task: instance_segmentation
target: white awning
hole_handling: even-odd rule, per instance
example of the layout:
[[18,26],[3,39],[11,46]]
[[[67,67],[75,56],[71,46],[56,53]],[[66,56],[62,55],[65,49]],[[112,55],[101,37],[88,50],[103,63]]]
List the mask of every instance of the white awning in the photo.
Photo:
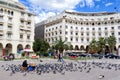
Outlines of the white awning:
[[29,52],[33,52],[33,50],[31,49],[24,49],[24,51]]

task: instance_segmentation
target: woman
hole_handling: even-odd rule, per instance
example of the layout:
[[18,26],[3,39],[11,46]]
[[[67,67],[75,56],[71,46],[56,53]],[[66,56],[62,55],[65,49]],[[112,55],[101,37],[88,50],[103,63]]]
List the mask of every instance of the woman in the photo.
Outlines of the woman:
[[27,60],[24,60],[22,64],[22,68],[25,72],[27,69],[28,65]]

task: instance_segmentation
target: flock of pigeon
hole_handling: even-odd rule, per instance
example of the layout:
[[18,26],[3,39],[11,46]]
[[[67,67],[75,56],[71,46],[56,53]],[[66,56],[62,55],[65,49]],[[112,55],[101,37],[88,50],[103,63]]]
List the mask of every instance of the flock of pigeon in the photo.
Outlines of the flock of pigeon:
[[[103,62],[93,62],[95,61],[91,62],[81,61],[78,61],[74,62],[63,62],[51,63],[47,63],[37,64],[34,71],[32,72],[34,72],[38,75],[53,73],[54,74],[61,73],[59,74],[65,75],[66,72],[75,72],[77,71],[83,73],[81,72],[89,73],[92,71],[90,70],[97,68],[101,69],[116,70],[114,71],[120,70],[120,64],[111,63]],[[10,64],[12,65],[5,64],[7,65],[3,65],[1,66],[4,71],[10,71],[10,76],[11,76],[16,73],[18,72],[23,73],[23,76],[27,76],[25,75],[29,74],[30,71],[26,70],[28,71],[24,71],[21,69],[21,65],[19,64],[20,65]],[[104,78],[104,75],[99,75],[99,78]]]

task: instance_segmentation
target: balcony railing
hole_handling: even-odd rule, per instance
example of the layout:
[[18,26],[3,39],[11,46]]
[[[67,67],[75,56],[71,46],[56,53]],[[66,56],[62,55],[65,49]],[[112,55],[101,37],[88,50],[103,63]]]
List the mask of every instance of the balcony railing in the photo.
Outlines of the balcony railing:
[[0,40],[4,39],[3,38],[3,36],[0,36]]
[[0,30],[3,30],[3,26],[0,26]]

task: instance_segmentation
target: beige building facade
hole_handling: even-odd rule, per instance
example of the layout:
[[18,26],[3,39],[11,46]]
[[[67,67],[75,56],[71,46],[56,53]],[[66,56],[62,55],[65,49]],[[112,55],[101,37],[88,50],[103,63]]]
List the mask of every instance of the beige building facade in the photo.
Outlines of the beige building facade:
[[94,39],[98,40],[100,37],[104,37],[106,38],[113,35],[114,37],[115,35],[117,42],[116,47],[117,49],[120,45],[120,13],[112,12],[103,12],[91,13],[77,12],[63,11],[62,13],[56,16],[48,18],[48,19],[43,22],[45,22],[44,27],[45,27],[44,34],[44,39],[52,45],[53,44],[58,40],[61,38],[61,39],[67,43],[70,42],[73,47],[73,49],[75,49],[79,50],[84,48],[85,50],[89,45],[91,40]]
[[34,39],[34,17],[35,15],[29,12],[27,8],[17,0],[0,0],[0,56],[8,55],[10,53],[14,53],[15,55],[16,56],[20,54],[21,54],[21,50],[27,49],[28,51],[33,49],[32,48],[32,47]]

